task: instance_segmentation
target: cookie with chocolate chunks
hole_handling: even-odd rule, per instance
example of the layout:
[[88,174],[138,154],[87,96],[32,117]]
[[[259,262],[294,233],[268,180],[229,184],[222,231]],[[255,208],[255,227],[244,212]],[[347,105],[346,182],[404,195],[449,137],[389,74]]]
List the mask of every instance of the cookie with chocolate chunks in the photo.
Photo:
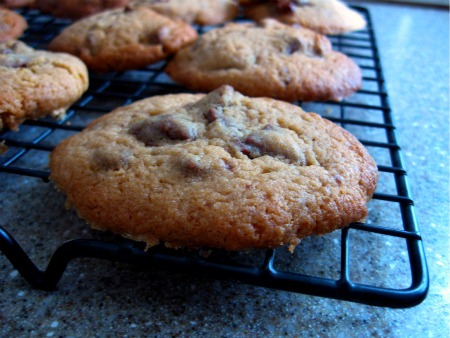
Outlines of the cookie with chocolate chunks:
[[294,247],[304,236],[327,233],[362,219],[368,214],[366,204],[373,194],[378,177],[376,165],[364,147],[347,131],[313,113],[307,113],[297,106],[267,98],[252,98],[244,96],[226,85],[206,95],[198,94],[178,94],[151,97],[120,108],[94,121],[82,132],[62,142],[51,154],[51,178],[83,218],[95,229],[110,230],[125,237],[144,242],[151,246],[163,242],[168,246],[194,248],[205,247],[235,250],[278,247],[286,244]]
[[59,35],[52,40],[49,46],[49,50],[66,52],[77,56],[85,62],[89,69],[100,72],[111,71],[120,71],[141,68],[161,60],[193,42],[197,37],[197,32],[189,25],[183,21],[171,19],[144,7],[128,8],[122,9],[110,10],[79,20],[63,30]]
[[289,24],[297,24],[326,35],[334,35],[348,33],[366,28],[366,21],[358,12],[348,7],[342,2],[338,0],[270,0],[268,1],[254,1],[254,4],[245,8],[244,12],[246,16],[254,20],[259,21],[266,18],[273,18],[281,22]]
[[330,41],[324,36],[306,29],[292,27],[267,18],[259,24],[245,23],[231,23],[221,28],[212,30],[200,36],[194,44],[179,51],[166,67],[166,72],[176,81],[193,90],[208,92],[226,84],[249,96],[265,96],[288,101],[300,100],[305,101],[339,101],[360,88],[362,81],[361,71],[357,64],[345,55],[332,49]]
[[63,53],[56,53],[40,50],[36,50],[19,41],[10,40],[0,45],[0,129],[5,128],[17,129],[20,123],[27,119],[35,119],[46,115],[50,115],[60,118],[64,116],[68,107],[81,97],[88,87],[88,70],[82,61],[71,55]]

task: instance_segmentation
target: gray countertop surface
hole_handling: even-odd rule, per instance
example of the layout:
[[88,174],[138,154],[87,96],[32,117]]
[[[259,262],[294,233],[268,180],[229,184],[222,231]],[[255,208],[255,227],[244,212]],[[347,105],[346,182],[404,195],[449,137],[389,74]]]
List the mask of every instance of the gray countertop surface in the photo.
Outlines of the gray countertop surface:
[[[449,10],[412,6],[359,2],[370,10],[377,40],[397,134],[415,203],[416,216],[423,237],[430,275],[430,288],[427,298],[417,306],[405,309],[384,308],[244,285],[229,281],[220,281],[163,270],[147,270],[124,264],[88,259],[76,259],[68,267],[55,291],[34,290],[11,265],[4,255],[0,255],[0,336],[76,337],[95,336],[216,336],[221,337],[262,336],[359,337],[369,336],[398,337],[447,337],[450,330],[449,238]],[[14,236],[40,268],[45,268],[53,251],[66,239],[91,237],[91,232],[75,214],[64,209],[64,198],[50,185],[33,178],[0,174],[0,221]],[[374,239],[373,274],[379,273],[378,269],[389,269],[402,263],[404,252],[376,252],[378,240]],[[304,244],[307,248],[331,252],[337,237],[333,235],[307,240]],[[408,284],[408,276],[402,276],[402,271],[408,271],[408,267],[401,267],[399,275],[392,276],[386,273],[386,278]],[[314,252],[298,250],[306,256],[295,256],[298,260],[314,258]],[[358,254],[366,252],[360,248]]]

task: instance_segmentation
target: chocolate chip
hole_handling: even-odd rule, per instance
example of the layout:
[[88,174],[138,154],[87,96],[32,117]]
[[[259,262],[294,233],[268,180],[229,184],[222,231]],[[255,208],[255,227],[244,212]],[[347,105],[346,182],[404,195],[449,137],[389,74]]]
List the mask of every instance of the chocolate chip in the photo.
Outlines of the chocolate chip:
[[234,164],[229,160],[225,159],[222,160],[223,167],[227,170],[231,172],[233,172],[235,168]]
[[310,57],[322,57],[326,53],[327,47],[327,43],[324,39],[324,37],[319,35],[315,35],[313,43],[302,43],[298,38],[292,37],[286,42],[287,44],[285,51],[286,54],[291,55],[297,52],[300,52]]
[[189,121],[180,118],[176,119],[169,115],[168,115],[157,124],[162,132],[166,135],[171,139],[176,140],[191,140],[196,138],[196,128],[195,124]]
[[292,38],[288,40],[287,46],[285,52],[286,54],[290,55],[298,51],[301,51],[303,48],[303,46],[299,39],[296,38]]
[[247,136],[242,144],[243,145],[242,152],[249,157],[253,159],[262,156],[267,155],[284,158],[300,164],[302,165],[306,163],[305,156],[301,148],[289,133],[289,131],[283,128],[270,124],[260,130],[254,131]]
[[218,119],[223,117],[223,111],[221,107],[211,107],[204,115],[209,124],[217,120]]
[[132,126],[129,131],[133,135],[139,140],[145,143],[146,146],[159,146],[170,143],[167,141],[180,141],[193,140],[197,138],[197,128],[196,124],[180,117],[175,117],[172,115],[168,114],[148,118]]
[[93,154],[92,160],[94,165],[98,168],[102,170],[111,170],[115,171],[119,170],[128,166],[129,160],[133,154],[126,149],[117,151],[117,150],[112,151],[107,149],[96,149]]
[[202,162],[199,156],[191,155],[193,154],[188,154],[186,157],[181,159],[181,167],[184,172],[189,175],[193,175],[198,176],[204,174],[209,170],[209,166]]

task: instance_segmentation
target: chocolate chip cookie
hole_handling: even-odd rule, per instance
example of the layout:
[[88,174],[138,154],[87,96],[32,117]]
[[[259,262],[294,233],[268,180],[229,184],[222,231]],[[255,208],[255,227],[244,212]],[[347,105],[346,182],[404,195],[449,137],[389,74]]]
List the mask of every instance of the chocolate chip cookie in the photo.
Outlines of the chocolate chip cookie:
[[54,0],[36,0],[36,6],[41,12],[48,13],[56,17],[63,18],[68,18],[76,20],[85,17],[102,12],[106,10],[118,8],[123,8],[128,4],[129,0]]
[[267,18],[259,24],[245,23],[231,23],[221,28],[212,30],[200,36],[196,43],[178,52],[168,65],[166,71],[174,80],[192,89],[205,92],[211,91],[223,84],[228,84],[244,94],[252,96],[265,96],[290,101],[300,100],[305,101],[323,101],[330,100],[339,101],[360,88],[362,81],[361,70],[349,57],[332,49],[330,41],[324,36],[306,29],[292,27]]
[[338,0],[272,0],[268,1],[253,1],[257,3],[245,8],[245,15],[254,20],[261,20],[265,18],[274,18],[282,22],[290,24],[297,24],[323,34],[332,35],[347,33],[365,28],[366,23],[363,17],[357,12]]
[[19,124],[26,119],[34,119],[49,114],[56,117],[62,117],[69,106],[81,96],[88,86],[88,75],[86,67],[80,59],[67,54],[36,50],[19,41],[10,40],[0,45],[0,129],[6,128],[17,129]]
[[117,70],[121,71],[131,69],[141,68],[165,58],[179,49],[193,42],[197,37],[197,32],[189,25],[183,21],[171,19],[144,7],[137,7],[132,9],[128,8],[106,11],[80,20],[63,30],[59,35],[52,40],[49,46],[50,50],[69,53],[77,56],[85,62],[89,69],[101,72]]
[[0,43],[4,42],[8,40],[15,39],[21,36],[24,31],[27,27],[27,23],[24,17],[17,13],[11,10],[4,8],[0,8]]
[[233,19],[237,15],[239,7],[237,2],[234,0],[135,0],[131,2],[131,6],[141,5],[146,6],[159,13],[170,17],[180,19],[191,24],[208,25],[220,24]]
[[244,96],[226,85],[206,95],[198,94],[178,94],[151,97],[120,108],[94,121],[82,132],[64,141],[52,152],[50,162],[51,178],[82,217],[96,229],[110,230],[132,239],[145,242],[150,246],[163,242],[168,246],[193,248],[208,247],[234,250],[277,247],[286,244],[294,247],[304,236],[327,233],[367,216],[366,204],[373,194],[378,177],[376,165],[364,147],[347,131],[314,113],[307,113],[297,106],[285,102],[267,98],[252,98]]

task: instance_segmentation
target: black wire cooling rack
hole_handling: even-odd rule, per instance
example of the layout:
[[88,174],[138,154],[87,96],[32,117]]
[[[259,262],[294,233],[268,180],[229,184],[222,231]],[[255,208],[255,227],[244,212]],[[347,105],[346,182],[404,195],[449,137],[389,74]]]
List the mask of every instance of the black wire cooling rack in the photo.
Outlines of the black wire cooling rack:
[[[354,7],[366,18],[368,25],[365,30],[343,36],[331,37],[334,48],[346,54],[358,63],[363,72],[363,88],[340,103],[296,103],[306,110],[318,113],[352,132],[368,149],[377,162],[380,174],[380,182],[369,208],[369,215],[364,223],[355,223],[328,236],[306,239],[298,247],[294,256],[284,248],[243,254],[201,250],[196,251],[174,250],[159,246],[146,250],[135,243],[125,240],[117,242],[94,239],[75,239],[64,243],[56,249],[45,271],[39,269],[4,227],[0,227],[0,249],[18,271],[32,286],[42,289],[54,289],[70,261],[78,257],[90,257],[199,274],[218,279],[229,279],[258,286],[373,305],[399,308],[415,306],[423,301],[427,294],[429,281],[422,240],[414,212],[414,207],[401,157],[385,86],[370,15],[366,8]],[[80,100],[72,106],[64,120],[56,121],[50,118],[25,122],[19,132],[8,131],[0,136],[8,149],[0,158],[0,173],[38,178],[47,182],[49,174],[46,158],[55,145],[54,139],[62,139],[79,131],[91,120],[118,107],[149,96],[190,91],[172,82],[164,72],[165,62],[160,62],[144,69],[90,75],[90,88]],[[45,49],[50,40],[70,22],[45,15],[35,10],[20,10],[30,26],[21,39],[35,48]],[[335,244],[334,254],[323,257],[310,254]],[[41,154],[45,164],[24,161],[30,152]],[[406,275],[407,284],[389,285],[400,274]],[[324,275],[322,269],[324,265],[331,266],[332,276]],[[404,266],[396,271],[399,256]],[[197,27],[200,34],[209,27]],[[388,263],[379,262],[388,256]]]

